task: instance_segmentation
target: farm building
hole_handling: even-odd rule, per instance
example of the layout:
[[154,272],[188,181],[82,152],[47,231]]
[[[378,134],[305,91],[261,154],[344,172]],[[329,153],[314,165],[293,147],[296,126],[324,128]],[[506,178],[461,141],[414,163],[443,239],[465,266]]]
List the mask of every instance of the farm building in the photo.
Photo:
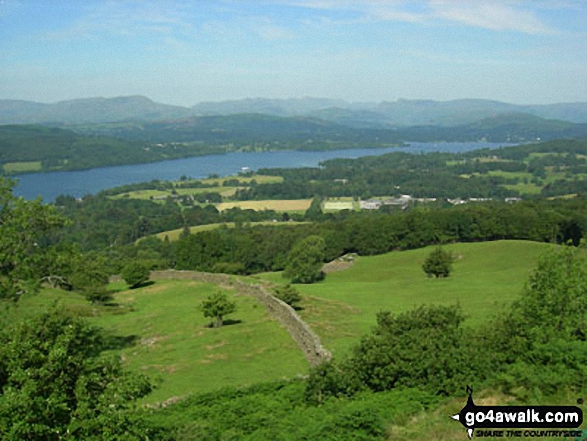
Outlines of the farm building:
[[369,200],[365,201],[360,201],[359,204],[360,209],[371,210],[376,210],[380,208],[382,204],[383,203],[379,200]]

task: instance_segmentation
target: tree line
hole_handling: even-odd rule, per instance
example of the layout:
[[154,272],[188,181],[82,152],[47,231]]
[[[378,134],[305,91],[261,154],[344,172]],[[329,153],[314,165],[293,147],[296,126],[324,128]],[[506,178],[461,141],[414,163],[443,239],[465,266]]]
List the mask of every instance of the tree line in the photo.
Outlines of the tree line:
[[449,208],[426,208],[391,214],[381,213],[344,213],[337,215],[322,215],[321,221],[289,227],[259,226],[230,229],[223,228],[185,236],[174,246],[174,263],[178,269],[194,269],[214,272],[219,271],[246,274],[284,269],[291,249],[300,241],[310,236],[320,236],[324,241],[324,260],[329,261],[347,253],[366,255],[382,254],[390,251],[413,249],[433,244],[508,239],[531,240],[541,242],[564,243],[570,241],[577,246],[587,231],[587,200],[580,198],[572,200],[548,200],[520,202],[513,204],[495,202],[463,205]]

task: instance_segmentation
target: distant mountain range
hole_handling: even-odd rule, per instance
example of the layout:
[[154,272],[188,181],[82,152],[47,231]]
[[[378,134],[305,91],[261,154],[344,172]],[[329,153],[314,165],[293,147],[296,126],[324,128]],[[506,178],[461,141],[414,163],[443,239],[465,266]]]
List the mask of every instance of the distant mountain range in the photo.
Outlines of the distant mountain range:
[[369,103],[349,103],[343,100],[324,99],[320,98],[278,99],[256,98],[218,102],[203,102],[191,107],[174,106],[157,103],[143,96],[129,96],[112,98],[91,98],[63,101],[51,104],[12,100],[0,100],[0,124],[42,124],[64,126],[70,125],[124,122],[148,122],[191,118],[198,116],[246,114],[253,113],[284,117],[298,116],[319,119],[355,128],[393,129],[415,126],[455,127],[473,123],[485,119],[514,114],[527,114],[542,118],[578,123],[587,123],[587,103],[566,103],[546,105],[517,105],[494,101],[469,99],[448,101],[414,100],[400,100],[393,102]]

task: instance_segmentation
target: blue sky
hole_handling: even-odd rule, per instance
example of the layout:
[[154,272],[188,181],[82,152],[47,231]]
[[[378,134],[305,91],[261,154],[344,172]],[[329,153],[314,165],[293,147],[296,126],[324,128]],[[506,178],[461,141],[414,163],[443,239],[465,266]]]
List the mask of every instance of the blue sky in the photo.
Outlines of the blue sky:
[[391,0],[191,0],[128,1],[0,0],[0,99],[22,99],[43,102],[98,96],[144,95],[158,102],[181,105],[250,97],[293,98],[306,96],[338,98],[350,101],[392,101],[400,98],[446,100],[464,98],[481,98],[523,104],[587,101],[587,1],[583,0],[450,0],[407,1]]

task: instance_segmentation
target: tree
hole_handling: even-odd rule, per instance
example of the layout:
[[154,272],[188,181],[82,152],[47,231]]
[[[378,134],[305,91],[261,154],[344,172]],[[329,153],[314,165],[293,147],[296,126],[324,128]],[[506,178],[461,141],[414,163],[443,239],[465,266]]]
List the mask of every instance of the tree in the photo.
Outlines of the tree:
[[54,249],[49,238],[50,234],[66,225],[66,219],[56,212],[55,207],[43,205],[40,199],[29,201],[14,196],[12,192],[16,182],[0,177],[0,298],[16,300],[23,294],[36,291],[42,278],[49,275],[44,271],[52,266],[48,261],[57,254],[49,252]]
[[223,324],[223,317],[236,311],[236,303],[229,300],[226,294],[219,291],[209,296],[200,304],[200,308],[203,313],[204,317],[208,317],[216,320],[211,324],[215,327],[221,327]]
[[294,287],[289,284],[283,286],[279,286],[274,289],[275,297],[281,300],[291,306],[295,308],[295,305],[301,301],[301,296],[298,290]]
[[481,350],[471,346],[461,326],[465,318],[458,306],[422,306],[410,311],[396,315],[384,311],[377,314],[377,326],[356,345],[347,359],[322,364],[312,371],[306,385],[306,399],[315,402],[323,402],[328,396],[351,395],[366,388],[378,392],[402,387],[417,388],[436,394],[447,395],[463,389],[463,384],[467,384],[474,379],[478,381],[482,380],[484,364],[479,354]]
[[321,206],[322,206],[322,202],[321,198],[315,196],[312,200],[310,207],[306,210],[304,217],[309,220],[315,220],[319,219],[322,215],[323,214]]
[[141,262],[133,261],[125,266],[122,271],[121,274],[122,277],[129,286],[132,289],[136,288],[149,280],[150,270],[147,265]]
[[437,278],[448,277],[452,269],[452,264],[454,259],[451,253],[444,250],[440,247],[436,247],[429,255],[426,259],[422,267],[427,276],[429,277],[433,276]]
[[564,339],[583,340],[587,337],[587,259],[573,246],[563,246],[551,250],[540,257],[536,270],[532,273],[520,299],[512,304],[511,312],[513,321],[521,325],[525,334],[535,334],[531,340],[544,340],[557,336]]
[[100,330],[89,325],[82,319],[69,316],[55,308],[48,312],[0,331],[0,434],[0,438],[5,440],[36,439],[54,440],[63,439],[105,440],[128,439],[146,439],[152,435],[131,407],[133,401],[149,393],[153,389],[147,377],[126,372],[118,359],[102,356],[101,352],[108,347],[107,342]]
[[70,273],[68,279],[71,285],[71,289],[83,293],[87,299],[93,303],[103,303],[111,299],[112,295],[106,290],[109,279],[109,275],[104,257],[102,256],[78,255],[73,260]]
[[324,274],[321,270],[325,256],[325,242],[323,238],[319,236],[313,235],[299,241],[294,245],[288,256],[283,277],[290,278],[293,283],[311,283],[323,279]]

